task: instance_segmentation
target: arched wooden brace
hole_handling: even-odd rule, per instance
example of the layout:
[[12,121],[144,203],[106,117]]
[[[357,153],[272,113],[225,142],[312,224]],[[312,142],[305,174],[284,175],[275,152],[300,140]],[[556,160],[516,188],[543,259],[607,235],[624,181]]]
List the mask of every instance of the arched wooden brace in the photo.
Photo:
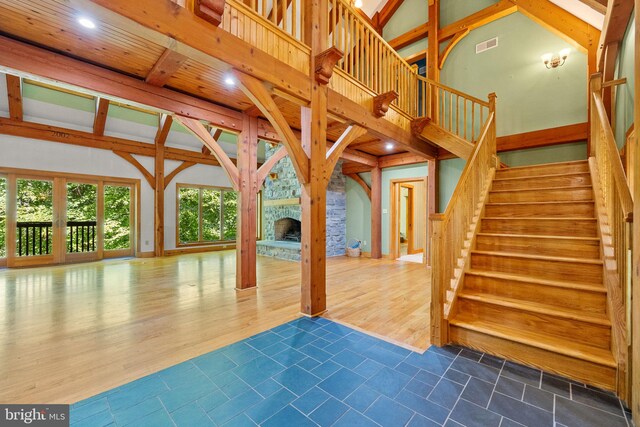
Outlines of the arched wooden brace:
[[371,201],[371,189],[367,183],[361,178],[359,174],[355,173],[351,173],[353,174],[347,174],[346,176],[352,179],[362,187],[370,201]]
[[442,53],[440,54],[440,58],[438,66],[441,71],[447,58],[455,46],[465,37],[470,33],[470,29],[468,28],[455,34],[449,42]]
[[353,141],[367,133],[366,128],[356,125],[350,125],[343,133],[340,137],[327,152],[324,170],[324,178],[327,183],[330,179],[336,164],[344,151]]
[[257,184],[258,190],[262,186],[267,176],[276,164],[282,159],[287,156],[287,152],[286,147],[282,147],[277,151],[268,159],[265,162],[257,171]]

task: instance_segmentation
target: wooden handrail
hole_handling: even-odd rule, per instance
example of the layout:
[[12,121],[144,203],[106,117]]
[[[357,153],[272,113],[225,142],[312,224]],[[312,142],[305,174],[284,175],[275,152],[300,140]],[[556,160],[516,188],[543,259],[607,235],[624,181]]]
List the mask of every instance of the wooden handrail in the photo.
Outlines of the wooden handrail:
[[604,141],[612,159],[611,170],[624,212],[625,217],[630,221],[633,214],[633,200],[629,189],[621,159],[620,157],[611,125],[610,125],[602,97],[600,93],[593,93],[594,102],[598,116],[599,122],[605,137]]
[[423,76],[418,75],[417,78],[422,81],[427,82],[435,86],[437,86],[447,91],[452,93],[466,98],[467,99],[483,106],[489,108],[489,102],[457,90],[449,86],[444,85],[441,83],[427,78]]

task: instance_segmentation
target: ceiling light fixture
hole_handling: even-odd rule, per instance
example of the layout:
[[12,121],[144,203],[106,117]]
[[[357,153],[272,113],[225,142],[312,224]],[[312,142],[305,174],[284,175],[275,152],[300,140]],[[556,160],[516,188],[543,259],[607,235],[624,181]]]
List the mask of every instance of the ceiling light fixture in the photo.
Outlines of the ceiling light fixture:
[[90,19],[85,17],[82,17],[78,18],[78,23],[84,27],[90,29],[94,29],[96,28],[96,24]]
[[224,81],[227,86],[234,86],[235,84],[235,79],[233,77],[229,76],[228,76],[226,77],[225,77]]
[[355,0],[354,3],[354,7],[359,8],[361,8],[363,5],[363,0]]
[[394,144],[390,142],[385,144],[385,147],[387,151],[390,151],[394,149]]
[[549,53],[544,54],[541,58],[546,68],[549,69],[556,68],[560,66],[564,65],[568,56],[571,50],[567,48],[568,49],[563,49],[556,55]]

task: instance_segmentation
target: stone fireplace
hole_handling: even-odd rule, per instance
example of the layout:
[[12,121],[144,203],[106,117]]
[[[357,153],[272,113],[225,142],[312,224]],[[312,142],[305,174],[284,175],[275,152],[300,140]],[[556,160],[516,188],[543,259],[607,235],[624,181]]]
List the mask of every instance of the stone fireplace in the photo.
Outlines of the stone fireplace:
[[282,241],[301,242],[301,221],[291,218],[283,218],[276,221],[274,225],[275,239],[277,241]]
[[[301,216],[301,207],[300,203],[301,189],[289,158],[285,157],[276,164],[272,170],[276,175],[276,179],[267,178],[263,190],[263,240],[258,242],[257,250],[258,254],[289,260],[300,260]],[[327,256],[337,256],[344,255],[346,251],[346,178],[341,172],[341,161],[339,161],[333,173],[327,189]],[[279,147],[270,147],[267,143],[266,156],[268,159]]]

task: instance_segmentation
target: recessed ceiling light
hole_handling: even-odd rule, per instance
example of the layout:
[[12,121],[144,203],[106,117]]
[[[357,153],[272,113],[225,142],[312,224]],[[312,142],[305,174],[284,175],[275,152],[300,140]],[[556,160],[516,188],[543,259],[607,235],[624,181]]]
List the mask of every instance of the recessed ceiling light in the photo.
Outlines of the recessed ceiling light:
[[229,76],[228,76],[226,77],[225,77],[224,81],[227,86],[234,86],[235,84],[235,79],[233,77]]
[[90,19],[85,17],[82,17],[78,18],[78,23],[84,27],[90,29],[94,29],[96,28],[96,24]]
[[386,150],[390,151],[390,150],[394,149],[394,144],[390,142],[388,144],[387,142],[385,146]]

